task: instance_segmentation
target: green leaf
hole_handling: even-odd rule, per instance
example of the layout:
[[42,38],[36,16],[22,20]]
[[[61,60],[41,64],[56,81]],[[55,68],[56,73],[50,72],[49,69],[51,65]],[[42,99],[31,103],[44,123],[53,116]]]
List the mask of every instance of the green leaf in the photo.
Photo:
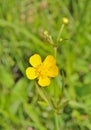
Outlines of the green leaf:
[[45,106],[49,106],[47,105],[49,104],[43,101],[38,101],[38,104],[45,107]]
[[11,97],[11,101],[10,110],[13,114],[16,113],[20,105],[23,101],[27,101],[27,89],[28,83],[27,85],[27,80],[23,78],[21,78],[15,85],[13,88],[11,95],[10,99]]
[[10,88],[13,86],[14,82],[13,76],[12,76],[11,72],[6,69],[4,65],[3,67],[1,64],[0,69],[0,83],[4,86]]
[[40,117],[39,119],[35,110],[34,112],[35,107],[34,109],[30,104],[24,103],[24,107],[25,111],[30,118],[34,121],[36,129],[42,130],[46,130],[46,128],[41,124],[40,119]]

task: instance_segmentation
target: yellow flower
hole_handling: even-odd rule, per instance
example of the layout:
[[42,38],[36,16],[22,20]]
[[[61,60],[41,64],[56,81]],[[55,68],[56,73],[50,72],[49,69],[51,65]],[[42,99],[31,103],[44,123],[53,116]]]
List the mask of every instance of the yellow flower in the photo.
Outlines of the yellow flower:
[[26,74],[28,78],[28,79],[32,80],[36,78],[38,79],[38,84],[43,87],[48,86],[50,83],[50,78],[52,77],[56,77],[58,74],[58,67],[56,66],[56,62],[55,58],[51,55],[48,55],[42,63],[42,61],[40,55],[36,54],[34,54],[34,55],[30,57],[29,62],[32,66],[33,67],[28,67],[26,70]]

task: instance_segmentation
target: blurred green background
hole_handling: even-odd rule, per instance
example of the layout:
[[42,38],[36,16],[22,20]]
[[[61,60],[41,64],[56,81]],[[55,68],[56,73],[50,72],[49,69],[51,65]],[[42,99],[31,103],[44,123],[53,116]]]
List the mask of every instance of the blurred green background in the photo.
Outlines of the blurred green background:
[[[51,34],[55,40],[58,34],[60,28],[62,24],[62,17],[66,16],[69,20],[69,24],[65,28],[62,34],[62,38],[68,39],[63,42],[58,49],[57,62],[61,74],[61,70],[64,70],[65,74],[65,97],[69,99],[70,103],[64,108],[62,114],[59,115],[58,118],[60,126],[60,130],[91,130],[91,11],[91,0],[45,0],[0,0],[0,130],[56,130],[54,123],[54,118],[51,110],[45,107],[42,107],[37,103],[40,98],[35,89],[34,82],[27,79],[25,75],[25,69],[29,66],[28,59],[32,54],[37,53],[43,58],[50,54],[54,54],[51,48],[43,39],[43,34],[44,30],[48,30],[49,34]],[[61,91],[61,80],[58,79],[58,83],[60,87],[60,93]],[[45,90],[51,92],[51,88],[49,90]]]

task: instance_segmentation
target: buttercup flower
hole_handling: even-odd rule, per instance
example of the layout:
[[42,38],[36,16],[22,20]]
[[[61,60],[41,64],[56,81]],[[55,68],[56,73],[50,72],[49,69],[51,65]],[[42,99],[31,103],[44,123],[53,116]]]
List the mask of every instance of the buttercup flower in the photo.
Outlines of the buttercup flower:
[[34,54],[34,55],[30,57],[29,62],[32,66],[33,67],[28,67],[26,70],[26,74],[28,78],[28,79],[32,80],[36,78],[38,79],[38,84],[43,87],[48,86],[50,83],[50,78],[52,77],[56,77],[58,74],[58,67],[56,66],[56,62],[55,58],[51,55],[48,55],[42,63],[42,61],[40,55],[36,54]]

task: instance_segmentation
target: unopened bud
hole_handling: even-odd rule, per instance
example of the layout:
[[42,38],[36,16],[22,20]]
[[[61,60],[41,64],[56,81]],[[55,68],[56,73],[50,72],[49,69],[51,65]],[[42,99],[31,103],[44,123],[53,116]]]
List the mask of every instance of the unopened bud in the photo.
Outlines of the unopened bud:
[[48,31],[44,31],[44,35],[47,36],[48,35]]
[[68,18],[64,17],[62,19],[63,24],[68,24],[69,21]]
[[62,42],[63,40],[63,38],[60,38],[59,41]]

